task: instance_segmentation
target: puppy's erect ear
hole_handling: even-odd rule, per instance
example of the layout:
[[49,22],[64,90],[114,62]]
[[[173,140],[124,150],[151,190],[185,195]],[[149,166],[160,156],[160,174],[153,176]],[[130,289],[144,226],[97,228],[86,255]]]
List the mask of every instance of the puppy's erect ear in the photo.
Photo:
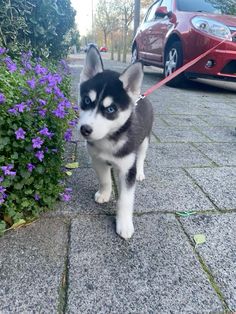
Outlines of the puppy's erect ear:
[[128,93],[132,98],[137,97],[140,95],[141,88],[143,77],[143,68],[141,62],[136,62],[128,67],[120,76],[119,78],[122,83],[123,83],[123,87]]
[[95,46],[91,45],[87,53],[83,69],[80,76],[80,83],[82,83],[92,78],[97,74],[101,72],[103,72],[103,63],[99,52]]

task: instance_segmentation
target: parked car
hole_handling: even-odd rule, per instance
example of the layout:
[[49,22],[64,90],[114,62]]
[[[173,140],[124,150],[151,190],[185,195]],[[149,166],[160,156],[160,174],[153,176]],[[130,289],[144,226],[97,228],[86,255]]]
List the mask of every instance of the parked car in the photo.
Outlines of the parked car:
[[103,46],[101,47],[100,48],[100,52],[107,52],[108,50],[108,48],[104,46]]
[[151,65],[163,68],[164,76],[167,77],[178,68],[213,47],[222,40],[226,39],[226,42],[187,70],[184,74],[178,76],[169,82],[168,85],[173,86],[177,86],[186,78],[196,78],[201,77],[208,78],[227,79],[232,81],[236,81],[236,16],[223,14],[218,5],[209,0],[157,0],[149,8],[142,23],[138,29],[132,45],[132,62],[139,60],[143,61],[144,65]]

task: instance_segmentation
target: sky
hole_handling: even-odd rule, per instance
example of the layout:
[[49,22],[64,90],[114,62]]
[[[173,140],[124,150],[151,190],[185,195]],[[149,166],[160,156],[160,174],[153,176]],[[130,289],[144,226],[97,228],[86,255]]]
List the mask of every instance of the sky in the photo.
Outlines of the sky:
[[76,11],[77,12],[76,17],[76,22],[78,27],[79,33],[80,31],[81,36],[86,35],[87,32],[92,29],[92,3],[93,5],[93,10],[95,14],[95,11],[96,5],[99,0],[71,0],[71,4]]

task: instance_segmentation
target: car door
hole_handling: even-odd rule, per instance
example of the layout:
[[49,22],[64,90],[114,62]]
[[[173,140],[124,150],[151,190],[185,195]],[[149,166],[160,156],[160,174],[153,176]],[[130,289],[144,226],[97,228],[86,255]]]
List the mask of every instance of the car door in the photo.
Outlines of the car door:
[[[159,64],[163,62],[163,51],[165,43],[165,40],[168,33],[173,26],[173,23],[172,23],[167,15],[163,16],[156,16],[153,25],[150,25],[150,27],[148,31],[149,43],[149,50],[147,56],[146,54],[147,59],[148,59],[155,62]],[[167,12],[173,11],[172,6],[172,0],[164,0],[160,2],[158,7],[166,7]]]
[[158,0],[150,7],[146,15],[145,15],[143,23],[140,26],[138,32],[139,55],[141,59],[146,59],[147,57],[150,53],[151,52],[152,40],[149,36],[153,25],[155,22],[155,12],[161,1],[162,0]]

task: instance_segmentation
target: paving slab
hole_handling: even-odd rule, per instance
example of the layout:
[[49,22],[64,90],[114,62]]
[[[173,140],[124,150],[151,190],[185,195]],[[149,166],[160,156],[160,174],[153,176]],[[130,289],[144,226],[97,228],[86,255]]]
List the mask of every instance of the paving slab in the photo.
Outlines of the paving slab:
[[181,143],[186,142],[184,143],[191,142],[211,142],[211,140],[202,134],[192,127],[187,127],[189,126],[183,127],[159,127],[155,122],[152,129],[152,130],[155,135],[159,138],[161,142],[173,142],[177,143],[179,142]]
[[63,160],[64,158],[64,163],[70,163],[75,161],[76,155],[76,143],[71,142],[67,142],[65,146],[65,150]]
[[218,208],[223,210],[228,209],[226,210],[236,209],[236,167],[221,167],[219,168],[205,168],[187,169],[188,172],[194,179],[203,190],[210,198]]
[[236,132],[235,127],[202,127],[201,130],[202,134],[206,135],[209,138],[213,141],[218,142],[232,143],[230,142],[236,143]]
[[50,212],[46,215],[52,216],[64,214],[93,214],[111,214],[115,212],[115,201],[114,190],[111,199],[109,203],[101,204],[97,204],[94,200],[94,196],[98,189],[98,181],[95,172],[92,168],[79,168],[71,171],[73,172],[72,176],[68,178],[66,183],[66,187],[72,188],[73,191],[71,200],[68,202],[58,202],[54,207],[54,212]]
[[208,166],[212,166],[213,162],[202,154],[201,152],[190,144],[186,143],[156,143],[154,147],[151,145],[148,150],[147,155],[146,164],[154,170],[158,167],[187,167]]
[[232,117],[222,116],[212,115],[208,115],[210,116],[205,116],[201,117],[202,119],[203,120],[211,126],[229,126],[236,127],[236,118]]
[[196,249],[199,253],[210,270],[224,297],[224,298],[232,312],[236,312],[236,266],[235,268],[236,258],[235,244],[236,234],[236,213],[230,213],[222,215],[198,215],[189,217],[185,219],[180,219],[185,229],[191,238],[196,234],[204,234],[206,238],[206,242],[202,245],[198,245]]
[[5,234],[0,240],[0,313],[6,314],[19,313],[58,313],[58,309],[60,301],[60,289],[62,281],[66,258],[68,235],[68,228],[64,220],[58,219],[42,219],[29,226]]
[[67,313],[83,314],[90,313],[102,314],[107,313],[117,314],[140,313],[145,314],[156,313],[169,314],[222,313],[223,309],[220,300],[211,286],[206,275],[203,271],[185,235],[174,217],[169,215],[146,215],[134,218],[136,233],[130,241],[124,241],[115,234],[113,217],[84,216],[72,221],[71,242],[69,257],[69,285],[68,290]]
[[234,143],[205,143],[196,143],[195,146],[212,160],[216,163],[221,166],[236,166],[236,142]]
[[146,167],[145,170],[146,179],[141,182],[137,182],[135,202],[135,211],[140,213],[144,212],[148,212],[169,211],[167,212],[185,211],[214,210],[215,206],[211,203],[204,193],[193,182],[185,173],[182,169],[169,168],[152,170],[154,169]]
[[91,167],[91,159],[89,155],[87,150],[87,146],[85,141],[81,141],[77,143],[76,156],[76,161],[78,161],[80,167]]
[[180,115],[176,114],[178,115],[161,115],[161,119],[165,121],[170,126],[205,126],[203,125],[207,126],[207,123],[197,116],[184,115]]

